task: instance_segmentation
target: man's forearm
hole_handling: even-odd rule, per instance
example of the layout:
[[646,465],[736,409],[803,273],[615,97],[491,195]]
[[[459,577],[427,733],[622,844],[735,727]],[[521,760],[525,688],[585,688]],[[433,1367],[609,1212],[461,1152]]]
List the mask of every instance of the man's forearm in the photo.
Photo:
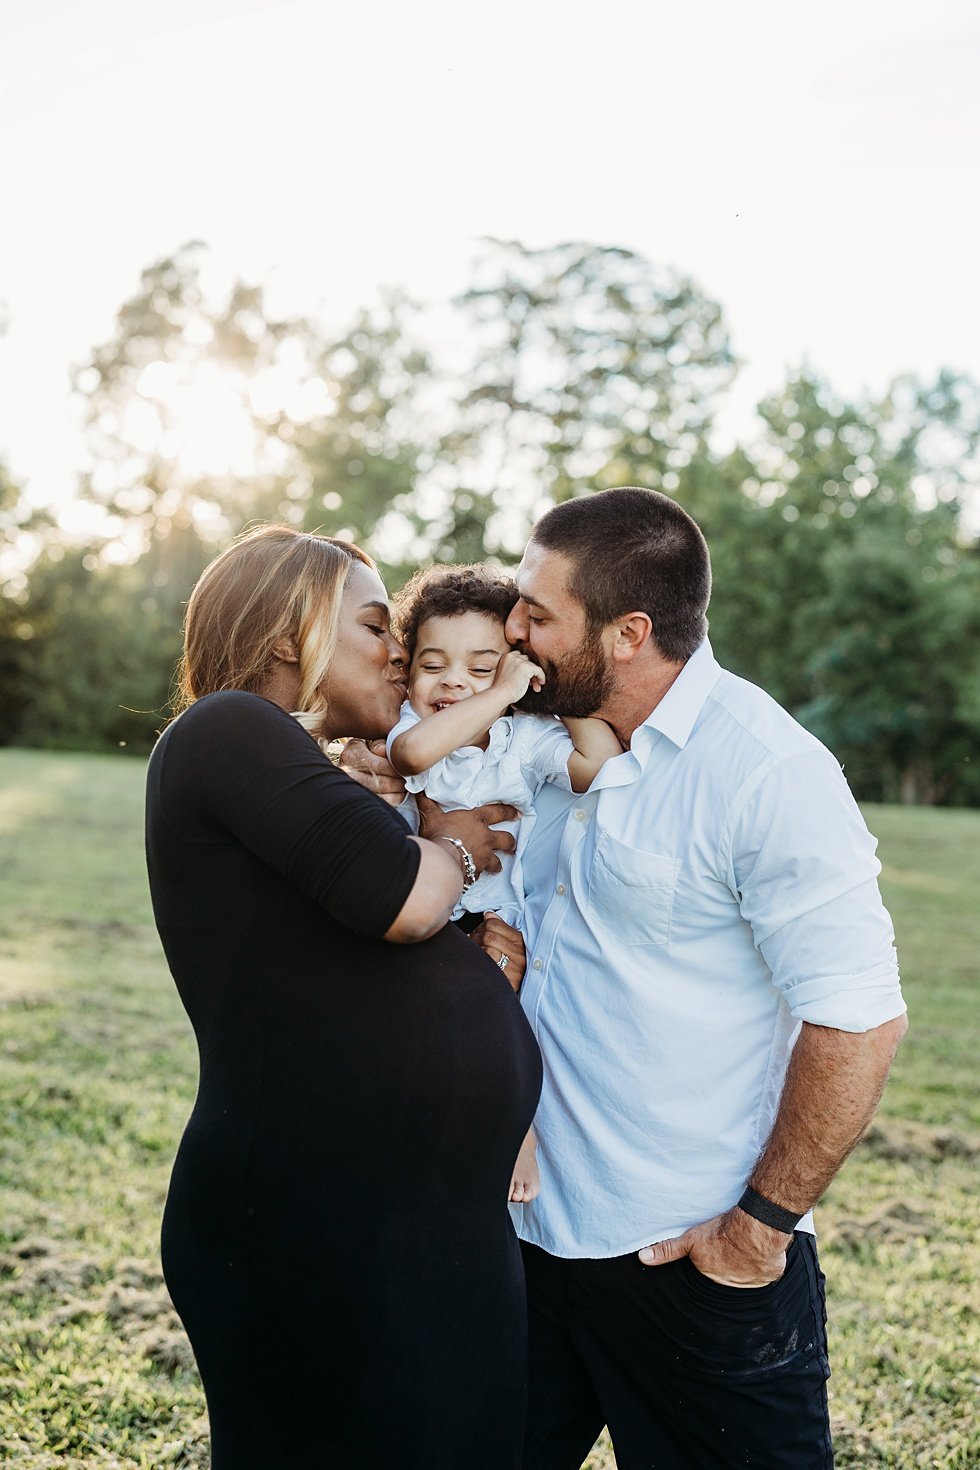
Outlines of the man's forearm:
[[[874,1114],[898,1043],[907,1028],[904,1015],[866,1033],[850,1033],[805,1024],[792,1056],[774,1126],[748,1182],[759,1195],[799,1217],[818,1201]],[[782,1275],[791,1234],[733,1206],[722,1214],[689,1229],[683,1235],[645,1248],[638,1254],[645,1265],[659,1266],[689,1254],[698,1271],[727,1286],[748,1287],[768,1284]]]
[[864,1033],[851,1033],[804,1023],[789,1065],[773,1129],[748,1182],[757,1193],[800,1216],[819,1200],[875,1113],[898,1045],[907,1027],[904,1015]]

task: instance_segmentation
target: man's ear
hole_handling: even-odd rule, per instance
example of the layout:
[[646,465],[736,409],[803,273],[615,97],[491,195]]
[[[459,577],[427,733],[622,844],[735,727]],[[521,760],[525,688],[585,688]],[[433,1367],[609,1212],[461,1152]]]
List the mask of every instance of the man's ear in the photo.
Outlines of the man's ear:
[[614,639],[612,649],[612,656],[615,661],[628,662],[649,645],[652,635],[652,621],[646,613],[637,611],[629,613],[615,620],[613,625]]
[[289,664],[296,664],[300,661],[296,641],[291,637],[284,637],[275,644],[272,651],[274,657],[280,661]]

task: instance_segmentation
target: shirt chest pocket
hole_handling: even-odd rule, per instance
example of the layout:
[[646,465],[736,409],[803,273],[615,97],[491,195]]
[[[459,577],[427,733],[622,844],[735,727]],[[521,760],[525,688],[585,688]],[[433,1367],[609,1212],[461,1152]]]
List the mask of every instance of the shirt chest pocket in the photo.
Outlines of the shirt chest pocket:
[[666,946],[670,941],[671,918],[680,865],[680,860],[635,849],[602,833],[599,839],[591,870],[588,901],[590,917],[600,929],[606,930],[621,942],[632,945],[651,944]]

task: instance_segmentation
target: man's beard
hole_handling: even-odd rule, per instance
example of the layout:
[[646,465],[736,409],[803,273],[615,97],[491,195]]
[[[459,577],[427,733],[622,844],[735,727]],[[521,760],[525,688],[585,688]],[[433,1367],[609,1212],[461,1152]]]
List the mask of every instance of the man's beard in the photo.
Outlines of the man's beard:
[[603,706],[610,692],[613,680],[612,668],[606,660],[600,638],[587,632],[583,646],[575,652],[567,654],[558,662],[538,658],[529,646],[522,647],[522,651],[542,668],[546,676],[545,688],[537,694],[531,686],[513,707],[531,713],[564,715],[573,718],[591,717]]

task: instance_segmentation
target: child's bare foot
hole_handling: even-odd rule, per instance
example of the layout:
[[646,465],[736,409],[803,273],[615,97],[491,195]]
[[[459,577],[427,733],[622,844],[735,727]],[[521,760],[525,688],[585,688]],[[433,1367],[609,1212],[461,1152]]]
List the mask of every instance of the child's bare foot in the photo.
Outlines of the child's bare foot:
[[528,1203],[536,1197],[540,1190],[540,1178],[536,1158],[536,1143],[534,1134],[532,1129],[522,1144],[514,1170],[509,1197],[510,1202],[521,1203]]

